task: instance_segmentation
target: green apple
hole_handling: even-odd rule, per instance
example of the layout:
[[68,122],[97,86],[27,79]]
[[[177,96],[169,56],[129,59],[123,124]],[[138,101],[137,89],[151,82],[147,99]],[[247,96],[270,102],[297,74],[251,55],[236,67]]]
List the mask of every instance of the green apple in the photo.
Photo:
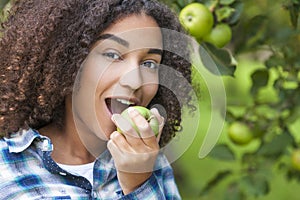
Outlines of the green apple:
[[249,127],[245,123],[241,122],[233,122],[229,127],[228,131],[228,135],[231,141],[236,144],[240,145],[244,145],[249,143],[253,138],[253,135]]
[[292,159],[291,157],[292,161],[292,164],[293,168],[294,168],[299,171],[300,171],[300,149],[296,149],[298,150],[294,150],[292,153]]
[[232,31],[229,25],[224,23],[219,23],[221,24],[218,24],[212,29],[210,33],[204,36],[203,40],[212,44],[219,48],[221,48],[225,46],[225,45],[229,43],[232,37]]
[[201,38],[206,35],[210,32],[213,26],[214,22],[213,14],[210,11],[206,6],[200,3],[193,3],[189,4],[180,11],[179,15],[179,19],[184,28],[193,36],[198,39],[199,38]]
[[[158,135],[159,131],[159,124],[157,118],[152,114],[150,110],[142,106],[133,106],[133,108],[134,108],[146,119],[155,135],[156,136]],[[133,127],[136,131],[138,134],[139,132],[139,131],[136,125],[131,119],[128,113],[128,108],[121,113],[122,118],[123,117],[130,122]],[[123,132],[117,126],[117,131],[121,133]]]

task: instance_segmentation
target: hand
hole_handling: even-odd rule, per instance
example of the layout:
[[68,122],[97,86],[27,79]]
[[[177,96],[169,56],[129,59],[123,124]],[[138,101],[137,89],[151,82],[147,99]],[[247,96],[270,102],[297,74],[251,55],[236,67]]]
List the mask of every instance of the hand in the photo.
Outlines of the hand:
[[159,150],[159,144],[158,144],[164,123],[163,117],[159,115],[159,114],[156,108],[150,110],[157,118],[160,124],[159,129],[159,135],[156,137],[147,121],[134,109],[129,109],[129,115],[138,128],[140,134],[138,134],[128,121],[118,114],[113,114],[112,121],[122,130],[123,134],[116,131],[112,133],[108,142],[108,148],[111,153],[114,160],[117,171],[118,179],[121,186],[124,194],[128,194],[138,187],[143,183],[151,176],[153,169]]

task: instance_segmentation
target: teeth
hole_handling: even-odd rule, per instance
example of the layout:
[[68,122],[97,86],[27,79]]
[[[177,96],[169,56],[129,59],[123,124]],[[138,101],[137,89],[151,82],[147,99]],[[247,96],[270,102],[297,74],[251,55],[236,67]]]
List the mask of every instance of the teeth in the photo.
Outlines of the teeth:
[[135,103],[125,99],[116,99],[117,101],[121,103],[127,105],[131,105]]

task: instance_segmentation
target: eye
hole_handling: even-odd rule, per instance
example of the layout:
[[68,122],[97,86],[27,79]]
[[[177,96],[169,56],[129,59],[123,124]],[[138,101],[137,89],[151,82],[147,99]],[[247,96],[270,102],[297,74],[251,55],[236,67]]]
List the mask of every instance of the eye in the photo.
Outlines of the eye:
[[157,70],[159,66],[159,63],[156,62],[152,60],[146,60],[148,61],[144,61],[141,65],[142,66],[150,69]]
[[122,56],[120,55],[121,54],[115,51],[111,50],[103,53],[102,54],[103,56],[109,59],[114,61],[118,61],[123,60]]

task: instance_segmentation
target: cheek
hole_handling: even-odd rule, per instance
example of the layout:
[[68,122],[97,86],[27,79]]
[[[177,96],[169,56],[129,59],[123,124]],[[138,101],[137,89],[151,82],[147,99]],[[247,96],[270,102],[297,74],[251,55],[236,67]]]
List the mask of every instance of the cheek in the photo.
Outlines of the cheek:
[[84,64],[84,69],[86,73],[86,79],[85,81],[89,82],[93,84],[95,85],[93,86],[97,86],[99,81],[105,77],[106,71],[106,67],[104,67],[102,66],[106,64],[100,61],[102,60],[93,59],[89,59],[85,65]]
[[107,68],[106,70],[102,71],[102,73],[100,77],[98,77],[98,79],[96,83],[95,98],[97,99],[102,97],[103,93],[107,93],[107,91],[112,91],[117,90],[118,87],[116,87],[118,82],[120,78],[118,75],[120,73],[117,71],[111,70],[111,68]]
[[146,71],[142,71],[143,77],[143,84],[142,88],[143,94],[143,100],[146,106],[147,105],[148,105],[153,98],[156,94],[158,90],[159,84],[159,78],[158,73],[154,72],[150,72],[145,70]]
[[96,96],[102,91],[109,85],[116,81],[117,77],[118,71],[113,71],[113,69],[111,66],[111,62],[108,62],[103,59],[99,58],[99,56],[94,56],[92,55],[86,62],[84,66],[85,76],[85,81],[88,87],[89,88],[93,88],[94,92]]
[[145,105],[148,105],[152,99],[153,99],[156,94],[158,90],[158,84],[150,84],[143,87],[143,100],[145,101]]

